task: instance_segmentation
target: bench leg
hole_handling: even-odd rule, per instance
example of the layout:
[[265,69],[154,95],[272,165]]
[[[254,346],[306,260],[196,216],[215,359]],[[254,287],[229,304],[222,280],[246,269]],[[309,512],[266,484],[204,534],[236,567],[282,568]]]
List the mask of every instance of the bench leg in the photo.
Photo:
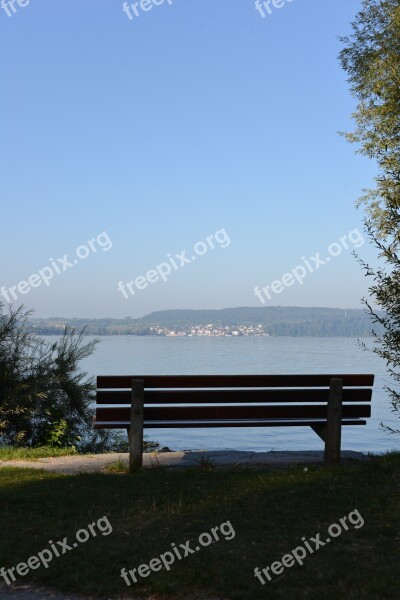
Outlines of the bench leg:
[[131,408],[130,417],[130,429],[128,430],[130,454],[129,459],[129,473],[134,473],[142,468],[143,436],[144,399],[144,383],[143,379],[132,379],[132,386]]
[[341,440],[342,403],[343,393],[343,381],[339,378],[332,378],[330,384],[330,389],[327,410],[327,421],[325,435],[325,441],[324,464],[328,466],[340,464]]

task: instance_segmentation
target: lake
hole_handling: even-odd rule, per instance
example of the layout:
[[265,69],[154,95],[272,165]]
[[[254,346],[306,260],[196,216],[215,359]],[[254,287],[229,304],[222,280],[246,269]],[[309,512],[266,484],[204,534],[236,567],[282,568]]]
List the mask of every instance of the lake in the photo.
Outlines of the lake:
[[[349,450],[380,452],[400,448],[400,436],[390,434],[380,428],[380,421],[400,429],[400,419],[393,415],[388,397],[383,387],[390,382],[383,361],[371,352],[364,352],[353,338],[233,337],[192,337],[109,336],[103,337],[94,354],[84,361],[84,367],[90,375],[137,374],[253,374],[340,373],[375,373],[372,404],[372,417],[366,426],[344,427],[342,447]],[[281,450],[314,450],[323,448],[323,443],[311,429],[306,427],[287,428],[186,429],[146,429],[147,437],[175,450],[196,449],[212,450],[231,449],[256,451]],[[365,342],[372,344],[370,339]]]

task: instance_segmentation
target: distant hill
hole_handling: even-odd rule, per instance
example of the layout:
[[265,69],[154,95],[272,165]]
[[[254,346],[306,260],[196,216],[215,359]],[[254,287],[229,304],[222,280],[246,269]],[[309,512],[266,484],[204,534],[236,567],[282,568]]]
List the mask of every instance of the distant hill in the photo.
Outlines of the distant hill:
[[371,335],[372,323],[370,318],[362,309],[354,309],[283,307],[249,307],[229,308],[218,310],[194,310],[182,309],[158,311],[146,315],[138,319],[127,318],[123,319],[69,319],[65,318],[31,319],[32,329],[41,334],[60,334],[66,325],[80,331],[85,325],[87,332],[97,335],[152,335],[151,327],[160,327],[172,330],[182,330],[191,326],[212,324],[219,327],[234,326],[253,326],[262,325],[264,330],[271,336],[366,337]]

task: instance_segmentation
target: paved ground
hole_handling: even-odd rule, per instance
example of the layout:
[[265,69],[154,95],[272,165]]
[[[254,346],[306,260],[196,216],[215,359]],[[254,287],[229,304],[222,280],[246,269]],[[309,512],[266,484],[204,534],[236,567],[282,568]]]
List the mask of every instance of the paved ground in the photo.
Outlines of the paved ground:
[[[274,466],[283,466],[321,464],[323,460],[323,452],[319,451],[293,452],[257,452],[235,451],[228,450],[224,451],[207,451],[198,450],[190,451],[155,453],[144,454],[144,464],[145,468],[168,467],[186,467],[199,466],[202,460],[210,461],[215,466],[261,465]],[[120,460],[128,464],[128,454],[102,454],[98,455],[46,458],[35,461],[0,461],[0,466],[11,466],[44,469],[52,472],[70,474],[77,474],[83,472],[103,472],[107,466]],[[345,462],[354,461],[368,460],[368,456],[358,452],[350,451],[342,451],[342,457]]]

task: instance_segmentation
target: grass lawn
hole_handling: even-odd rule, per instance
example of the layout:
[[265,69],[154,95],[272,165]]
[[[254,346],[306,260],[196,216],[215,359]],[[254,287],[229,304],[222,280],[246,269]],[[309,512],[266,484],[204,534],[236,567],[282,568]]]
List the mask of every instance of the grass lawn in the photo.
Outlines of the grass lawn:
[[44,458],[66,456],[75,455],[77,451],[73,448],[60,448],[44,446],[44,447],[31,448],[4,446],[0,448],[0,461],[15,460],[36,460],[40,458]]
[[[49,540],[58,541],[66,537],[72,546],[77,531],[106,516],[113,527],[112,534],[105,536],[100,533],[51,562],[46,570],[43,566],[23,577],[17,576],[18,584],[30,582],[53,587],[60,590],[105,597],[129,595],[157,598],[190,598],[196,593],[205,598],[210,597],[237,600],[269,599],[292,600],[369,600],[400,599],[400,455],[388,455],[366,463],[327,470],[315,467],[272,470],[267,468],[210,470],[150,469],[129,477],[123,474],[62,476],[29,469],[0,468],[0,567],[11,568],[49,547]],[[265,568],[301,544],[303,535],[308,539],[320,532],[322,541],[326,539],[328,527],[357,508],[366,524],[356,530],[350,523],[349,529],[304,559],[304,564],[286,568],[263,586],[254,575],[254,567]],[[180,545],[191,539],[191,548],[197,547],[199,535],[229,520],[236,535],[231,541],[220,535],[220,540],[171,565],[171,569],[152,572],[128,588],[120,574],[121,568],[134,569],[171,550],[171,544]]]

